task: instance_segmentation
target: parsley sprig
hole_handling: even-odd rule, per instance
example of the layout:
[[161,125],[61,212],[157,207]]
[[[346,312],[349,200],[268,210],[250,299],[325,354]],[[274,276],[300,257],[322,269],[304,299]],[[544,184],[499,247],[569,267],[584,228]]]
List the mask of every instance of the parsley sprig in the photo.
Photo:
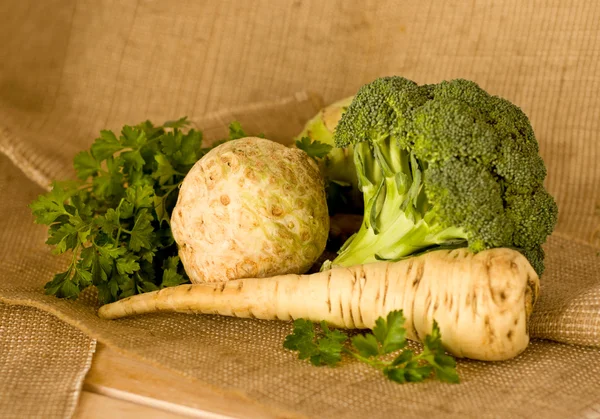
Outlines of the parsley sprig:
[[325,322],[320,323],[321,329],[320,333],[316,332],[313,323],[304,319],[298,319],[294,321],[294,328],[293,333],[287,336],[283,346],[288,349],[298,351],[298,355],[299,359],[309,359],[314,366],[328,365],[332,366],[340,362],[343,349],[348,337],[345,333],[338,330],[330,330]]
[[[187,128],[189,121],[185,117],[156,126],[148,121],[132,126],[124,126],[119,135],[104,129],[88,150],[75,155],[74,164],[78,180],[53,183],[51,191],[38,197],[30,206],[36,222],[49,226],[47,244],[51,245],[55,254],[71,253],[70,263],[65,271],[57,274],[45,286],[46,293],[63,298],[76,298],[82,290],[92,285],[97,287],[100,302],[107,303],[129,296],[189,282],[177,255],[177,248],[171,233],[169,222],[171,213],[176,203],[180,184],[195,162],[222,140],[209,147],[202,147],[202,132]],[[232,123],[228,139],[243,138],[245,134],[238,123]]]
[[309,137],[302,137],[300,140],[296,140],[295,143],[298,148],[306,152],[309,156],[315,160],[323,158],[333,149],[333,146],[316,140],[312,141]]
[[433,322],[432,334],[426,336],[423,342],[423,350],[418,354],[407,348],[406,331],[404,327],[405,319],[401,310],[389,312],[386,319],[379,317],[371,333],[356,335],[350,339],[347,334],[339,330],[331,330],[324,321],[320,323],[320,331],[316,331],[313,323],[304,319],[295,319],[293,333],[286,337],[283,346],[288,349],[298,351],[299,359],[308,359],[315,366],[333,366],[341,362],[344,353],[349,355],[379,370],[389,379],[398,383],[419,382],[432,377],[444,382],[459,383],[455,359],[445,353],[442,344],[440,331],[437,322]]

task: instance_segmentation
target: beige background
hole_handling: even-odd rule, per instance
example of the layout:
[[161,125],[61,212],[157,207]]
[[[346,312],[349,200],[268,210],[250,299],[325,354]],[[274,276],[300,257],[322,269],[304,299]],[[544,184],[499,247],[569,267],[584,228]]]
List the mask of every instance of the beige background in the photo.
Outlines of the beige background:
[[[221,109],[282,98],[304,90],[317,92],[328,103],[355,92],[360,85],[382,75],[399,74],[423,83],[458,77],[474,79],[489,91],[514,101],[529,115],[549,165],[555,168],[548,177],[548,186],[561,204],[559,228],[591,241],[590,224],[600,225],[599,203],[600,161],[596,123],[600,118],[600,31],[600,3],[594,0],[412,1],[221,0],[215,1],[0,0],[9,22],[0,26],[0,39],[5,40],[0,52],[0,125],[17,135],[42,148],[44,158],[69,163],[72,155],[92,140],[100,129],[148,119],[159,120],[185,115],[196,118]],[[59,168],[37,167],[43,176],[68,175],[69,164]],[[27,154],[27,148],[12,153]]]
[[[95,317],[92,293],[74,304],[41,295],[41,287],[61,265],[44,244],[45,228],[33,225],[26,204],[55,178],[70,177],[72,156],[91,143],[101,128],[115,129],[147,119],[158,122],[188,114],[211,139],[221,134],[231,119],[240,119],[251,133],[262,131],[277,141],[288,141],[320,106],[354,93],[359,86],[379,76],[396,74],[424,83],[459,77],[473,79],[487,90],[516,102],[530,117],[549,170],[547,185],[560,205],[558,232],[548,245],[548,271],[542,279],[542,299],[532,320],[532,333],[538,338],[600,347],[600,261],[598,254],[600,219],[600,95],[600,4],[595,0],[548,1],[516,0],[487,1],[219,0],[196,1],[0,0],[0,149],[8,158],[0,158],[0,190],[6,201],[0,212],[0,302],[36,305],[88,334],[66,341],[56,340],[58,325],[50,326],[46,341],[77,358],[66,378],[55,373],[65,365],[43,368],[63,397],[50,399],[39,391],[27,398],[4,392],[0,400],[19,400],[22,404],[50,406],[56,417],[68,415],[95,338],[136,357],[201,380],[224,391],[238,391],[270,408],[315,417],[358,417],[397,414],[400,405],[408,416],[481,417],[482,408],[493,415],[561,417],[593,414],[599,405],[600,349],[537,340],[522,358],[503,364],[459,363],[465,383],[451,388],[434,382],[423,386],[393,386],[354,362],[336,370],[317,370],[300,362],[280,347],[289,325],[197,316],[154,316],[106,324]],[[0,376],[14,368],[14,358],[5,355],[17,336],[40,333],[5,321],[19,315],[21,309],[1,306],[4,314],[0,323]],[[12,374],[13,388],[40,388],[24,374]],[[39,315],[29,323],[52,324],[47,314],[32,310],[27,316]]]

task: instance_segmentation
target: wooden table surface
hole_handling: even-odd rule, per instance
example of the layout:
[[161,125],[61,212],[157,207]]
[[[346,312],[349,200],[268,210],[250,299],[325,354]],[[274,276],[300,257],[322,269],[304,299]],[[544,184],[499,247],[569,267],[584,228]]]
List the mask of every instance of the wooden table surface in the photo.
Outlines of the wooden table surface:
[[241,395],[231,394],[223,394],[205,387],[200,383],[174,373],[125,356],[99,343],[91,367],[86,378],[74,419],[164,418],[168,419],[190,417],[218,419],[241,418],[250,418],[271,419],[279,416]]

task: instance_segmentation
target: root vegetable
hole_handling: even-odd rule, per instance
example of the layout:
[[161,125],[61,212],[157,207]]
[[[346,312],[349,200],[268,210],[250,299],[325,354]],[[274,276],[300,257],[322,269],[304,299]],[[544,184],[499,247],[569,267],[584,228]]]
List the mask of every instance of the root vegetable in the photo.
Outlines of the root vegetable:
[[315,162],[303,151],[261,138],[247,137],[219,145],[197,162],[184,179],[171,220],[172,233],[179,248],[179,253],[187,274],[193,283],[212,282],[251,277],[263,277],[281,274],[306,272],[324,250],[329,228],[329,220],[323,179]]
[[211,284],[185,285],[132,297],[101,307],[98,316],[109,319],[159,311],[201,313],[272,320],[287,320],[303,318],[315,321],[325,321],[334,326],[344,328],[373,328],[377,317],[385,317],[391,310],[403,310],[406,320],[407,337],[418,341],[430,333],[434,319],[438,322],[445,349],[456,356],[482,360],[505,360],[520,354],[529,344],[528,320],[539,291],[538,276],[525,257],[515,250],[500,248],[483,251],[475,254],[466,249],[440,250],[396,262],[378,262],[346,268],[338,268],[309,275],[285,275],[266,278],[250,278]]

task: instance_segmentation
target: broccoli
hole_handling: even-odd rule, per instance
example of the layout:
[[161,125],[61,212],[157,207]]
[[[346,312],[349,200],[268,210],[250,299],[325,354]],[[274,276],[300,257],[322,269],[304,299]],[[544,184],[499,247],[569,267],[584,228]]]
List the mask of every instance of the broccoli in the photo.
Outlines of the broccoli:
[[543,271],[544,252],[541,246],[556,225],[558,210],[555,201],[543,186],[546,171],[532,127],[523,111],[507,100],[487,93],[474,82],[460,79],[428,85],[420,85],[398,76],[381,78],[361,87],[336,127],[334,141],[337,147],[354,146],[354,158],[360,187],[364,200],[364,216],[361,228],[340,249],[336,258],[325,266],[348,266],[382,260],[397,260],[422,252],[443,247],[466,247],[475,252],[490,248],[507,247],[521,251],[540,275]]

